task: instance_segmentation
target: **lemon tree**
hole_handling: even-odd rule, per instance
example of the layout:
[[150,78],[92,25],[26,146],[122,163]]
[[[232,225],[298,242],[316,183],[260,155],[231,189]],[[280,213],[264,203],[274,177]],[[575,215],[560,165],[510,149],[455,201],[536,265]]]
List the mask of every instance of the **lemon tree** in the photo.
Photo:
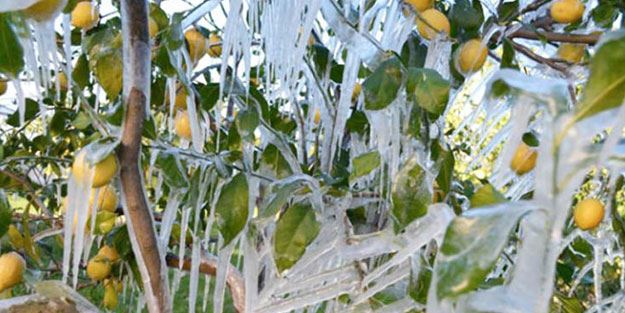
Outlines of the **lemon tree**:
[[228,0],[197,1],[0,0],[0,311],[54,307],[60,301],[78,312],[108,311],[193,312],[618,312],[625,302],[623,281],[625,234],[624,162],[625,92],[625,30],[621,29],[625,8],[620,1],[518,1],[446,0],[282,1]]

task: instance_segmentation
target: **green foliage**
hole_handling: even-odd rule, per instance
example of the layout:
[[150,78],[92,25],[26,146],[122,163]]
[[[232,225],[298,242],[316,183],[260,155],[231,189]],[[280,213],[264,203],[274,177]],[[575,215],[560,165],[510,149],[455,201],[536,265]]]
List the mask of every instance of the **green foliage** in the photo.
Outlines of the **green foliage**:
[[486,184],[480,188],[474,193],[470,199],[471,207],[474,208],[493,205],[501,203],[508,201],[507,200],[504,195],[497,190],[490,184]]
[[621,53],[625,48],[625,30],[621,30],[610,34],[605,35],[592,60],[590,66],[590,76],[586,85],[580,102],[577,107],[576,120],[581,120],[601,112],[621,105],[625,96],[625,54]]
[[434,70],[429,69],[409,68],[407,73],[408,79],[406,88],[410,99],[414,100],[416,104],[436,117],[440,116],[444,111],[448,101],[450,88],[451,88],[449,81],[445,80],[439,73]]
[[379,152],[375,151],[370,151],[372,152],[365,153],[355,157],[352,160],[352,169],[349,180],[351,181],[358,178],[368,174],[378,167],[380,166],[381,160]]
[[396,98],[403,81],[404,72],[400,60],[394,56],[383,62],[364,82],[363,85],[365,93],[365,109],[370,110],[380,110],[386,108]]
[[414,156],[406,162],[393,181],[392,190],[392,213],[395,220],[395,230],[400,231],[413,221],[420,217],[424,216],[427,212],[428,206],[431,202],[432,197],[425,172]]
[[159,169],[163,172],[165,181],[168,186],[175,188],[184,188],[188,186],[188,180],[183,166],[178,158],[174,154],[163,152],[158,155],[155,165]]
[[512,209],[504,206],[466,211],[463,215],[455,218],[447,229],[434,270],[437,278],[436,290],[438,298],[453,298],[477,288],[486,277],[494,265],[508,241],[508,236],[521,217],[526,213],[527,209],[520,207]]
[[306,250],[307,246],[318,236],[320,226],[315,217],[315,212],[309,203],[297,203],[287,209],[277,222],[276,229],[274,236],[274,257],[279,273],[289,269],[299,260]]
[[10,15],[7,13],[0,13],[0,73],[16,79],[18,75],[22,70],[24,66],[23,49],[19,42],[18,38],[10,22]]
[[0,191],[0,237],[4,236],[5,232],[6,233],[11,222],[12,214],[13,213],[10,206],[5,193],[1,188]]
[[215,216],[218,227],[224,241],[223,245],[226,246],[232,242],[246,225],[249,213],[248,202],[249,195],[248,192],[248,183],[244,173],[239,173],[233,177],[230,181],[223,186],[216,205],[215,212]]

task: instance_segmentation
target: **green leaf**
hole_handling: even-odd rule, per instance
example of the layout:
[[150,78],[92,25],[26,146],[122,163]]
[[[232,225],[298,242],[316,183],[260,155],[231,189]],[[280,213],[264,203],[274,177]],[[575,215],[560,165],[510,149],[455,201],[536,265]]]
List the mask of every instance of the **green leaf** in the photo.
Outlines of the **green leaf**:
[[407,91],[409,98],[413,100],[422,108],[430,113],[434,114],[436,117],[443,113],[446,107],[448,101],[450,88],[451,88],[449,81],[445,80],[437,71],[431,69],[419,68],[408,68],[408,74]]
[[439,156],[440,164],[440,168],[438,176],[436,178],[436,182],[439,188],[445,192],[446,194],[450,192],[453,176],[453,171],[455,162],[454,153],[450,150],[442,150]]
[[411,298],[418,303],[425,304],[427,303],[427,296],[428,292],[431,282],[432,275],[432,271],[430,267],[422,266],[416,276],[411,267],[411,275],[408,288],[408,291]]
[[248,183],[244,173],[239,173],[232,178],[231,181],[224,185],[219,195],[216,207],[215,216],[218,228],[224,240],[224,246],[228,245],[241,231],[246,225],[249,213],[248,204]]
[[162,45],[159,49],[156,56],[154,60],[154,62],[161,70],[165,76],[172,77],[176,75],[176,71],[172,64],[171,63],[168,50],[166,46]]
[[259,115],[255,108],[250,108],[240,111],[236,118],[236,124],[239,133],[242,138],[249,141],[254,141],[254,132],[260,123]]
[[310,204],[298,203],[287,209],[277,222],[276,229],[274,236],[274,258],[279,272],[289,269],[298,261],[305,252],[308,245],[317,237],[320,227],[315,217],[315,213]]
[[625,30],[621,30],[604,35],[596,52],[590,63],[590,74],[577,110],[575,118],[578,121],[586,118],[606,110],[614,108],[620,105],[625,97],[625,53],[621,53],[625,50]]
[[291,175],[292,173],[291,169],[288,163],[278,148],[274,144],[269,144],[262,153],[260,163],[260,172],[267,175],[274,177],[278,179],[282,179]]
[[406,226],[418,218],[424,216],[427,212],[428,205],[431,203],[432,197],[426,178],[426,173],[418,163],[415,157],[411,157],[400,170],[393,181],[392,190],[392,213],[396,221],[395,230],[400,231]]
[[[34,100],[30,98],[25,98],[25,122],[28,122],[36,117],[39,110],[39,104]],[[19,110],[16,110],[13,114],[9,115],[7,119],[7,124],[14,127],[20,127],[19,118]]]
[[278,185],[273,187],[270,194],[265,198],[260,214],[261,218],[267,218],[274,217],[283,206],[287,204],[288,201],[295,192],[303,186],[298,182],[292,182],[282,185]]
[[423,43],[421,41],[420,37],[414,33],[411,33],[408,38],[401,50],[401,60],[405,67],[423,67],[425,63],[425,59],[427,54],[427,46]]
[[18,74],[21,72],[24,66],[23,53],[22,45],[21,47],[18,37],[13,28],[10,22],[10,16],[7,14],[0,14],[0,73],[4,74],[12,78],[17,78]]
[[180,160],[170,153],[160,153],[157,158],[155,165],[163,172],[165,181],[166,184],[174,188],[184,188],[188,186],[188,180],[184,168],[180,162]]
[[510,44],[510,39],[505,38],[502,45],[503,49],[501,65],[501,68],[508,68],[517,69],[517,71],[519,67],[516,61],[515,56],[515,51],[511,43]]
[[365,93],[365,109],[370,110],[380,110],[386,108],[397,96],[397,94],[402,84],[403,76],[403,71],[401,63],[397,57],[392,57],[385,61],[364,81],[363,85]]
[[513,0],[515,1],[502,2],[501,1],[497,8],[497,13],[498,19],[501,23],[506,21],[512,16],[518,12],[519,6],[519,1],[517,0]]
[[539,141],[535,134],[532,132],[525,132],[522,137],[522,141],[526,144],[531,147],[538,147],[539,145]]
[[472,195],[470,199],[471,207],[474,208],[485,206],[493,205],[501,203],[508,201],[507,200],[504,195],[497,190],[490,184],[486,184],[479,189]]
[[206,111],[210,111],[216,104],[219,98],[220,87],[218,83],[210,83],[204,86],[200,86],[198,89],[200,96],[200,101],[202,108]]
[[100,84],[106,93],[109,99],[113,100],[117,98],[122,89],[122,81],[123,71],[121,50],[116,49],[114,50],[107,50],[98,54],[92,59],[90,61],[91,68]]
[[8,228],[11,222],[12,212],[12,211],[7,198],[3,190],[1,188],[0,190],[0,237],[4,236],[4,235],[8,230]]
[[484,20],[484,16],[481,7],[475,6],[468,0],[459,0],[455,2],[450,11],[450,20],[451,24],[462,29],[466,29],[470,30],[474,29],[479,28]]
[[365,153],[355,157],[352,161],[352,170],[349,179],[351,181],[357,178],[367,175],[375,169],[380,166],[381,160],[380,155],[378,151],[370,151],[372,152]]
[[81,111],[77,114],[75,118],[72,122],[71,124],[77,129],[82,130],[86,129],[90,124],[91,126],[91,120],[89,116],[85,113]]
[[89,83],[90,72],[89,71],[89,64],[87,58],[85,54],[81,54],[77,61],[76,65],[72,72],[72,80],[83,90]]
[[507,242],[510,233],[523,215],[528,211],[528,207],[520,205],[514,206],[504,204],[502,205],[480,209],[465,211],[463,215],[455,218],[448,227],[434,269],[437,280],[436,291],[439,299],[452,298],[476,289],[484,280],[495,264]]
[[346,129],[351,132],[355,132],[359,134],[363,134],[367,131],[369,124],[366,114],[362,111],[354,110],[351,115],[348,119],[346,123]]

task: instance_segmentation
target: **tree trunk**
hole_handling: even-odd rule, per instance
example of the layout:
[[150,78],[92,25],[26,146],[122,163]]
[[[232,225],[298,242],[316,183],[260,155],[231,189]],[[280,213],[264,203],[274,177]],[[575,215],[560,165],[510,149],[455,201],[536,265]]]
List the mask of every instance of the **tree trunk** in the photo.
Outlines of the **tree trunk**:
[[118,154],[121,168],[120,175],[122,188],[124,213],[128,220],[128,228],[134,254],[136,258],[143,284],[145,297],[149,311],[153,313],[159,312],[171,312],[171,304],[167,281],[166,268],[163,255],[158,248],[153,219],[145,194],[140,167],[141,141],[144,119],[150,91],[150,44],[148,32],[148,9],[146,0],[121,0],[121,6],[122,28],[123,34],[124,83],[125,117],[120,148]]

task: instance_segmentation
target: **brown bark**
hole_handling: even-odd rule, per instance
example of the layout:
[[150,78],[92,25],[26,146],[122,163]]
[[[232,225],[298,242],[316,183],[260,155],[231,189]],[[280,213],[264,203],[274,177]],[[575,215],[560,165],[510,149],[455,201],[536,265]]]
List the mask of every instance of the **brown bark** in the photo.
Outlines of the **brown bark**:
[[510,38],[520,38],[536,40],[545,39],[548,41],[557,42],[578,43],[594,45],[598,40],[601,34],[597,33],[591,34],[574,34],[562,33],[539,31],[531,30],[527,28],[521,28],[507,37]]
[[[226,275],[226,282],[230,290],[233,300],[233,304],[237,312],[241,313],[245,312],[245,284],[242,275],[234,267],[230,266]],[[208,275],[215,276],[216,274],[218,261],[216,257],[206,254],[201,257],[199,269],[199,272]],[[172,268],[180,268],[180,260],[175,254],[167,254],[167,265]],[[182,262],[182,269],[188,272],[191,268],[191,259],[185,258]]]
[[149,95],[150,67],[150,47],[148,31],[148,17],[147,2],[143,0],[121,0],[124,60],[124,74],[125,118],[120,147],[118,153],[120,164],[120,174],[124,203],[124,212],[132,229],[129,235],[134,236],[133,251],[137,259],[142,278],[148,309],[151,313],[171,312],[171,304],[167,281],[166,268],[162,261],[158,246],[152,218],[145,194],[140,166],[141,140],[145,113]]

